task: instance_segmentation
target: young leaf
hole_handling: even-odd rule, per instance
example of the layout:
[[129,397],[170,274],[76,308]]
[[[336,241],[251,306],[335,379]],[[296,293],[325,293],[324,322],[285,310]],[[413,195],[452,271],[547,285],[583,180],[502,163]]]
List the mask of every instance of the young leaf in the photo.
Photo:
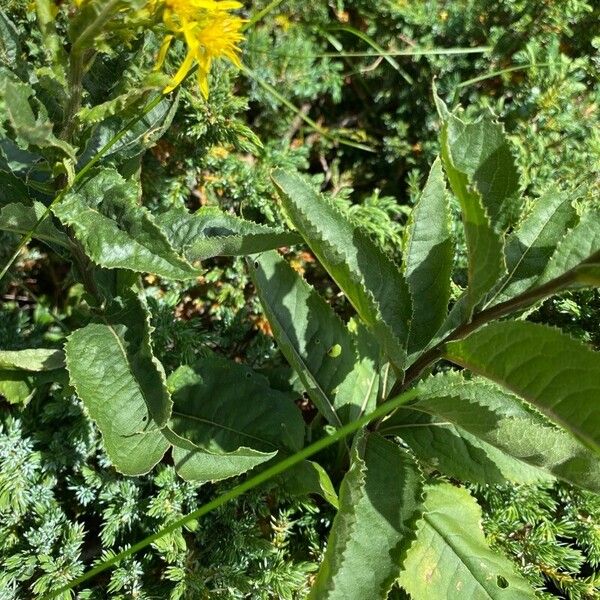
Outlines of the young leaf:
[[536,599],[535,593],[523,577],[515,573],[513,564],[505,557],[491,550],[487,544],[481,526],[481,510],[467,490],[444,483],[427,486],[423,517],[418,526],[417,538],[408,553],[399,580],[400,585],[410,594],[413,600],[430,600],[434,598],[467,598],[471,600],[493,600]]
[[600,453],[600,355],[584,345],[559,331],[545,326],[528,322],[503,321],[490,324],[462,340],[447,343],[444,352],[445,358],[472,371],[495,381],[533,404],[550,418],[578,437],[590,447]]
[[525,291],[531,286],[544,270],[557,245],[577,218],[572,196],[551,189],[535,202],[533,209],[508,238],[505,248],[505,256],[508,273],[487,303],[489,305],[505,301]]
[[185,441],[174,448],[175,465],[179,472],[188,479],[201,480],[215,480],[240,474],[271,458],[279,451],[294,452],[302,448],[304,436],[304,422],[299,411],[286,395],[270,387],[267,379],[244,366],[216,357],[206,357],[192,367],[182,366],[169,377],[168,384],[173,396],[174,406],[169,428],[174,434]]
[[322,264],[346,295],[361,317],[380,341],[390,358],[399,369],[405,364],[409,322],[412,315],[410,296],[406,282],[399,269],[361,230],[355,227],[335,208],[331,202],[318,194],[297,175],[277,169],[272,176],[287,214]]
[[585,270],[585,263],[589,261],[596,262],[600,261],[600,211],[592,210],[583,215],[579,223],[565,235],[553,254],[544,271],[535,283],[537,287],[556,278],[567,272],[577,268],[581,265]]
[[226,213],[214,207],[203,207],[192,215],[184,208],[173,207],[155,217],[156,223],[165,234],[174,248],[190,262],[201,261],[216,256],[232,256],[252,254],[284,246],[297,244],[301,238],[295,233],[254,223]]
[[[247,261],[249,271],[278,344],[289,363],[293,367],[314,404],[331,424],[337,427],[343,423],[342,418],[338,412],[342,407],[336,400],[337,388],[348,378],[357,362],[357,355],[352,338],[345,326],[333,310],[314,289],[275,252],[268,252]],[[345,420],[354,418],[356,412],[345,409]],[[329,356],[329,349],[338,348],[337,356]]]
[[[24,235],[34,228],[39,219],[44,215],[46,208],[42,203],[36,201],[29,205],[22,203],[12,203],[5,206],[0,210],[0,230],[11,232],[20,235]],[[33,237],[49,244],[56,244],[63,247],[68,247],[68,237],[54,226],[50,217],[42,221],[35,231]]]
[[[0,127],[4,120],[9,123],[20,149],[37,148],[54,148],[71,158],[75,158],[75,151],[73,147],[63,140],[58,139],[53,132],[53,126],[43,106],[35,98],[35,92],[31,87],[5,69],[0,68]],[[38,115],[34,113],[31,102],[36,104]]]
[[372,432],[359,438],[353,451],[351,467],[342,483],[339,500],[340,507],[333,524],[324,558],[309,597],[316,600],[344,600],[385,599],[397,575],[406,553],[414,539],[414,526],[421,513],[422,480],[417,466],[410,454],[392,442]]
[[600,492],[600,459],[568,433],[553,426],[537,412],[526,409],[521,400],[496,386],[479,379],[472,381],[466,380],[458,373],[450,371],[422,382],[418,388],[423,391],[415,403],[400,408],[395,415],[383,423],[379,431],[382,435],[393,434],[401,436],[417,455],[424,458],[446,474],[468,480],[483,483],[501,483],[505,480],[527,483],[547,480],[557,477],[596,492]]
[[10,404],[27,404],[32,398],[38,385],[36,381],[36,377],[34,373],[0,368],[0,397],[3,397]]
[[[158,105],[140,119],[129,125],[128,132],[117,143],[112,146],[105,156],[110,156],[114,159],[118,159],[120,163],[140,156],[148,149],[155,145],[165,133],[169,127],[178,108],[178,95],[174,99],[170,96],[162,99]],[[94,128],[83,152],[79,159],[79,165],[84,164],[90,160],[101,147],[123,129],[127,123],[122,118],[115,116],[107,119]]]
[[76,236],[93,262],[105,268],[120,268],[142,273],[152,273],[170,279],[191,279],[200,273],[175,251],[155,222],[151,213],[137,203],[138,189],[136,182],[124,180],[116,170],[104,169],[87,180],[78,188],[70,192],[54,206],[53,211],[63,224],[72,228]]
[[71,383],[103,435],[105,446],[109,457],[119,471],[131,475],[148,472],[161,458],[169,444],[159,430],[167,423],[171,412],[172,402],[166,386],[166,378],[161,365],[153,355],[150,344],[150,329],[148,313],[144,303],[132,292],[126,297],[118,300],[110,307],[102,323],[93,323],[72,333],[65,344],[66,361]]
[[441,111],[442,123],[440,139],[442,161],[452,190],[460,202],[467,248],[468,268],[468,288],[463,300],[459,305],[462,321],[469,319],[474,308],[502,274],[504,269],[501,238],[499,234],[500,222],[492,217],[500,217],[504,195],[513,189],[512,175],[498,175],[498,181],[505,184],[496,184],[496,168],[507,164],[505,151],[497,149],[504,147],[499,142],[497,134],[493,135],[488,143],[486,136],[489,126],[487,122],[482,121],[472,124],[466,124],[447,112]]
[[450,219],[444,179],[440,160],[436,158],[420,198],[412,213],[407,229],[408,235],[404,256],[404,269],[412,299],[413,311],[409,336],[409,353],[421,349],[431,340],[442,324],[447,314],[450,291],[450,280],[453,263],[453,245],[449,230]]
[[552,477],[547,472],[537,469],[484,441],[478,436],[473,435],[450,421],[416,409],[402,411],[389,426],[385,425],[379,430],[382,435],[395,435],[401,437],[414,453],[421,463],[449,477],[469,482],[492,485],[497,484],[504,484],[508,481],[529,484],[552,481]]
[[501,231],[507,227],[507,215],[510,215],[519,190],[519,177],[511,151],[502,125],[493,121],[490,115],[471,123],[465,123],[454,115],[450,115],[445,124],[446,129],[445,136],[447,147],[453,168],[467,177],[469,184],[474,186],[480,194],[484,209],[496,231]]

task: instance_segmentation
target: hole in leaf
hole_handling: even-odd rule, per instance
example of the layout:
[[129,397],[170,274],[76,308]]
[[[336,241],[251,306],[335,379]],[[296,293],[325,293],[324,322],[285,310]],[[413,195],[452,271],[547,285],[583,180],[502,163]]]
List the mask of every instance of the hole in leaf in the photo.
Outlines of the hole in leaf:
[[146,422],[147,421],[147,417],[145,414],[142,419],[142,421]]
[[497,584],[499,588],[504,589],[508,588],[509,587],[509,583],[506,578],[498,574],[497,579]]
[[248,378],[248,379],[252,377],[250,376],[252,376],[250,372],[247,372],[246,374],[246,378]]
[[258,261],[254,261],[254,266],[257,270],[259,266],[259,262]]

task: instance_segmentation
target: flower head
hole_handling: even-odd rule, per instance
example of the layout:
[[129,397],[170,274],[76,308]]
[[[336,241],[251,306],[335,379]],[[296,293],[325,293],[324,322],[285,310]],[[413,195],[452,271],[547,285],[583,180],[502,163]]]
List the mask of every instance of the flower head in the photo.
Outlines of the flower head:
[[184,38],[187,46],[187,53],[177,72],[165,90],[165,94],[171,91],[180,84],[196,63],[198,67],[198,82],[202,95],[208,96],[208,76],[214,58],[225,57],[235,65],[240,67],[238,43],[243,39],[241,28],[243,19],[229,13],[230,11],[241,8],[241,4],[234,0],[151,0],[154,4],[161,5],[163,22],[171,33],[166,36],[160,51],[157,68],[163,65],[174,37]]

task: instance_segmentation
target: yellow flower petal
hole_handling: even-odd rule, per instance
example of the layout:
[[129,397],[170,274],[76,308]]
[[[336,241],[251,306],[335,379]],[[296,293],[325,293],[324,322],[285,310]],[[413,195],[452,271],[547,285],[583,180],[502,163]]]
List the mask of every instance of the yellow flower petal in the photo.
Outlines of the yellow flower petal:
[[158,70],[162,68],[164,64],[168,51],[174,38],[174,35],[167,35],[164,40],[159,51],[155,67],[155,70]]
[[164,90],[167,94],[180,84],[192,68],[194,62],[198,63],[198,83],[202,95],[208,97],[208,76],[213,58],[224,57],[239,68],[241,64],[238,56],[240,51],[237,44],[243,40],[241,28],[244,21],[239,17],[229,14],[229,11],[241,8],[242,4],[236,0],[149,0],[156,9],[162,8],[162,19],[164,24],[171,33],[167,35],[159,53],[158,65],[162,66],[173,38],[176,36],[184,39],[188,49],[186,57],[168,87]]

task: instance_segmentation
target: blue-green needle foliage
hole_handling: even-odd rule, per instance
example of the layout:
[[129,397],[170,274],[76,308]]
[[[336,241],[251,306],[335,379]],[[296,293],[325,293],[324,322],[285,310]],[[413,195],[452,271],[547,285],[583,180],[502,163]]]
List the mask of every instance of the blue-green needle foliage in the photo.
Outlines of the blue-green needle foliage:
[[[115,473],[102,449],[98,433],[83,413],[79,402],[75,398],[56,393],[30,406],[18,416],[3,409],[0,419],[0,599],[11,600],[40,597],[73,579],[98,560],[105,558],[199,506],[219,490],[182,481],[171,466],[163,465],[145,478],[125,478]],[[273,493],[267,496],[259,491],[224,507],[209,518],[189,525],[186,529],[163,538],[151,548],[118,565],[109,577],[78,593],[81,598],[145,598],[279,598],[292,599],[302,597],[310,575],[316,568],[330,515],[310,502],[288,501]]]

